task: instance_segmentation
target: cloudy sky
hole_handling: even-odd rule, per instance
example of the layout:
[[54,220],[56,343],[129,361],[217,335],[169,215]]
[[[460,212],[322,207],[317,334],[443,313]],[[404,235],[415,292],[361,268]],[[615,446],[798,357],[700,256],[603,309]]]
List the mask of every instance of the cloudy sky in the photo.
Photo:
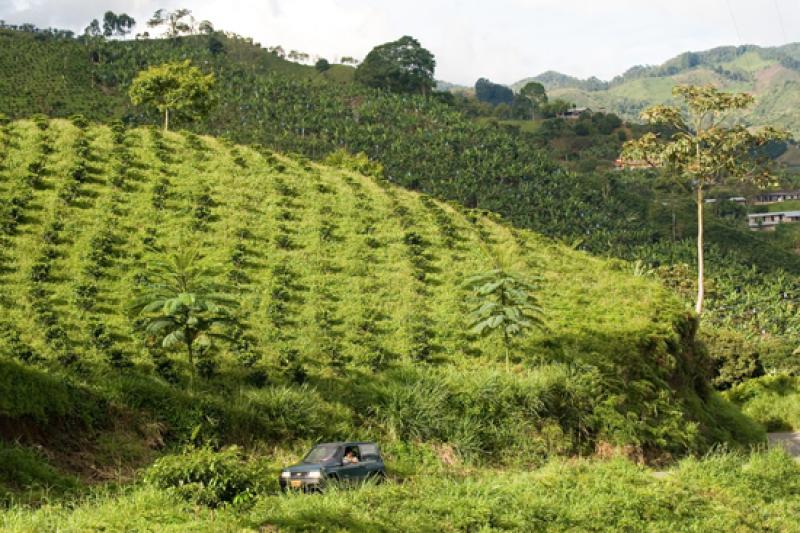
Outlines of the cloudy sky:
[[287,50],[294,49],[331,58],[349,55],[361,58],[375,45],[409,34],[420,40],[437,58],[436,78],[469,85],[482,76],[504,84],[551,69],[582,77],[594,75],[606,80],[637,64],[658,64],[681,52],[729,44],[776,45],[800,40],[800,0],[487,0],[479,1],[467,0],[157,0],[0,0],[0,19],[10,23],[30,22],[43,27],[51,26],[81,31],[93,17],[101,18],[104,11],[126,12],[139,22],[138,31],[145,31],[144,21],[158,8],[188,7],[198,20],[208,19],[218,28],[249,36],[266,46],[280,44]]

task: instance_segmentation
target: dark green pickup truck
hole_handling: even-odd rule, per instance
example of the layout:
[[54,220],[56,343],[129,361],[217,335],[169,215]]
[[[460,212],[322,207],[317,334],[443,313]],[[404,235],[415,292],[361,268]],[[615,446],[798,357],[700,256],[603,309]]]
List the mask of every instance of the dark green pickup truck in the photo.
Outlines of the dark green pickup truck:
[[279,481],[282,490],[294,489],[311,490],[323,489],[328,482],[342,482],[346,483],[373,479],[380,482],[385,476],[385,468],[378,445],[372,442],[335,442],[317,444],[300,463],[288,467],[282,470]]

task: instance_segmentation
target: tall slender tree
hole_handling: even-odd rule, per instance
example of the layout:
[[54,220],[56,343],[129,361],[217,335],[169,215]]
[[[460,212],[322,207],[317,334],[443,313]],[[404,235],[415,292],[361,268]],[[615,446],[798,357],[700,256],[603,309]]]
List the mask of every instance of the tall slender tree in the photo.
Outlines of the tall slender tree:
[[97,19],[93,19],[90,23],[84,30],[84,36],[92,38],[102,37],[103,33],[99,22]]
[[519,95],[527,99],[531,102],[530,110],[531,114],[531,119],[532,121],[535,117],[536,110],[541,106],[547,103],[548,99],[544,86],[540,83],[533,81],[531,81],[519,90]]
[[623,161],[644,161],[689,186],[694,192],[697,214],[697,294],[695,310],[699,317],[702,313],[704,302],[704,194],[711,187],[730,181],[748,182],[763,185],[770,183],[769,158],[760,156],[758,148],[773,140],[787,139],[788,133],[772,127],[750,129],[740,124],[728,125],[731,113],[749,107],[755,101],[751,94],[723,92],[710,85],[702,86],[685,86],[673,87],[673,95],[684,99],[687,112],[675,106],[659,105],[651,107],[642,112],[642,118],[650,124],[665,126],[671,132],[667,138],[652,132],[625,143],[621,157]]
[[191,34],[194,30],[194,19],[191,14],[191,10],[185,8],[181,8],[173,11],[162,9],[157,10],[146,24],[152,28],[161,27],[165,27],[165,37],[174,38],[182,34]]

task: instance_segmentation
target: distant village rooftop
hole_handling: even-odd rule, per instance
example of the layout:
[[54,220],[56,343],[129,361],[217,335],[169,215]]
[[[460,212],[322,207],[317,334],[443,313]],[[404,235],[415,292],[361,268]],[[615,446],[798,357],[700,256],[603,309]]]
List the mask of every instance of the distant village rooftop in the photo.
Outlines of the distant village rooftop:
[[575,107],[577,108],[572,108],[562,113],[557,114],[558,119],[559,118],[573,119],[577,119],[584,113],[590,113],[592,112],[591,108],[587,107]]
[[732,202],[738,204],[745,204],[747,201],[745,197],[737,196],[738,197],[720,198],[722,199],[712,198],[707,198],[703,201],[708,204],[713,204],[719,201],[725,201]]
[[800,222],[800,211],[785,211],[781,212],[773,212],[748,214],[748,225],[751,230],[756,231],[762,230],[769,231],[773,231],[778,224]]

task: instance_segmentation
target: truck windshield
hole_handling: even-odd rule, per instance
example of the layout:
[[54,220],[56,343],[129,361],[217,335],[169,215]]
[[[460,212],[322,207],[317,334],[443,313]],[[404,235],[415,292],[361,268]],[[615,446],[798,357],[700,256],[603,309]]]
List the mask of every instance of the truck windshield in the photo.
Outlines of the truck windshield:
[[302,461],[309,464],[326,462],[331,460],[335,456],[338,446],[334,445],[321,445],[313,448]]

